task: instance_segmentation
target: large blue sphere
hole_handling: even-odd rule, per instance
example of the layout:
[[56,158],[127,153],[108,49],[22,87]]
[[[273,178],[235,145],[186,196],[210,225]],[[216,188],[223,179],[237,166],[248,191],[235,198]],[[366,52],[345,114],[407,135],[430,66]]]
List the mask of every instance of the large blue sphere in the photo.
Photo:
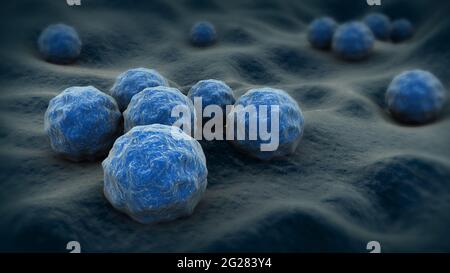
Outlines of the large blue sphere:
[[[147,88],[134,96],[133,96],[128,107],[124,113],[124,123],[125,131],[129,131],[134,127],[140,125],[148,125],[157,123],[167,125],[173,125],[177,120],[182,119],[191,127],[190,133],[195,127],[196,115],[194,107],[189,98],[188,98],[177,89],[163,86]],[[176,106],[183,107],[186,111],[190,113],[190,120],[187,116],[177,117],[172,117],[172,111]]]
[[76,60],[80,54],[82,45],[81,41],[76,31],[73,27],[63,24],[54,24],[48,26],[40,35],[38,39],[38,47],[39,51],[45,60],[55,63],[61,64],[65,64],[70,63]]
[[349,22],[351,23],[346,23],[338,27],[333,37],[333,49],[336,54],[344,59],[352,61],[356,61],[368,57],[372,50],[374,46],[374,36],[372,32],[365,24],[358,22]]
[[130,131],[117,139],[107,158],[102,163],[104,174],[104,194],[111,204],[117,209],[127,214],[136,221],[146,224],[171,220],[184,216],[190,215],[202,197],[207,187],[207,170],[205,156],[199,143],[194,139],[183,133],[179,128],[158,124],[135,127]]
[[45,116],[44,122],[45,130],[50,140],[51,146],[55,151],[65,157],[75,161],[86,160],[93,160],[106,154],[111,147],[115,139],[120,132],[121,114],[117,105],[112,97],[91,86],[85,87],[71,87],[66,89],[54,98],[50,100]]
[[335,20],[329,17],[323,17],[314,20],[308,27],[308,40],[313,47],[320,49],[329,49],[331,46],[333,35],[337,27],[337,24]]
[[131,69],[119,75],[110,91],[111,95],[115,98],[118,104],[121,111],[125,110],[130,101],[133,96],[148,87],[163,86],[168,86],[167,80],[159,73],[156,70],[143,68],[134,68],[136,69]]
[[371,30],[375,36],[378,40],[382,40],[384,41],[389,39],[390,38],[391,30],[391,23],[389,17],[383,14],[379,13],[371,13],[364,18],[364,22]]
[[404,41],[410,39],[414,34],[414,28],[412,24],[409,20],[405,19],[401,19],[393,21],[392,25],[391,34],[391,40],[396,43]]
[[429,72],[421,70],[413,70],[411,71],[406,71],[395,77],[389,86],[386,95],[386,104],[391,114],[400,121],[407,123],[420,124],[428,122],[437,118],[445,103],[446,97],[446,92],[441,82],[434,75]]
[[190,39],[192,43],[193,44],[197,46],[208,46],[214,44],[217,38],[216,30],[215,29],[213,25],[209,22],[205,21],[200,21],[202,22],[198,22],[191,28],[190,35]]
[[[227,124],[227,126],[234,126],[234,139],[232,143],[235,147],[249,155],[262,160],[269,160],[275,158],[282,157],[294,153],[300,141],[303,134],[304,124],[304,118],[301,109],[295,100],[282,90],[267,87],[265,88],[251,89],[236,101],[235,107],[228,117],[228,122],[232,116],[233,124]],[[261,144],[266,144],[271,142],[263,139],[258,129],[256,141],[250,139],[249,123],[258,124],[260,121],[265,123],[269,131],[271,131],[272,125],[271,111],[273,106],[279,106],[279,128],[278,132],[279,138],[279,144],[276,150],[272,151],[261,151]],[[245,129],[245,140],[239,140],[237,135],[239,126]],[[245,114],[249,106],[254,106],[258,111],[256,115]],[[261,117],[260,106],[266,106],[267,111],[265,115]],[[237,117],[245,115],[245,118],[239,120]],[[243,107],[238,108],[239,104]]]
[[228,85],[221,81],[212,79],[202,80],[193,85],[189,91],[187,96],[194,102],[194,98],[202,98],[202,112],[206,106],[212,105],[216,105],[222,108],[225,114],[226,106],[229,105],[234,105],[235,101],[235,97],[233,91]]

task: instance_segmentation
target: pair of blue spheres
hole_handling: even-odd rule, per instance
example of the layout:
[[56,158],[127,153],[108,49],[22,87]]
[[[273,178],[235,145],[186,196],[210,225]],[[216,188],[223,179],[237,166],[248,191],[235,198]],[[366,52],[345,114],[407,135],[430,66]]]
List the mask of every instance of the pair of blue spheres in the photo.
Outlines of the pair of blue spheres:
[[[124,112],[124,123],[125,131],[130,131],[134,126],[156,124],[172,125],[179,120],[180,126],[184,124],[190,128],[183,128],[192,135],[196,120],[196,115],[194,107],[190,99],[183,94],[178,89],[164,86],[148,87],[134,96],[133,96],[127,108]],[[172,112],[175,107],[178,107],[177,114]]]
[[66,89],[50,101],[44,117],[44,128],[49,138],[52,149],[62,156],[75,161],[89,160],[93,160],[105,155],[109,150],[117,136],[121,133],[121,114],[115,100],[110,96],[91,86],[86,86],[82,87],[71,87]]
[[202,197],[207,187],[207,169],[205,156],[199,143],[176,127],[158,124],[136,126],[125,134],[117,139],[107,158],[102,163],[104,171],[104,195],[116,209],[125,213],[138,222],[146,224],[167,221],[190,215]]
[[150,87],[163,86],[169,86],[167,80],[158,72],[156,70],[144,68],[135,68],[126,71],[120,74],[117,78],[113,86],[110,91],[110,93],[116,100],[118,104],[121,111],[124,111],[127,107],[133,96],[140,92],[146,88]]
[[438,118],[446,102],[446,92],[444,87],[440,81],[431,72],[420,70],[410,70],[402,73],[394,78],[388,87],[385,98],[387,107],[392,116],[401,122],[413,124],[422,124],[430,122]]
[[[226,126],[234,126],[234,139],[232,143],[237,149],[255,158],[262,160],[269,160],[282,157],[294,153],[302,137],[304,128],[304,118],[301,109],[295,100],[289,94],[282,90],[266,87],[249,90],[236,101],[234,110],[229,113],[228,120],[233,122]],[[266,139],[261,133],[259,125],[264,123],[267,130],[274,136],[275,129],[278,136],[278,146],[273,150],[261,150],[263,144],[268,145],[273,139]],[[250,139],[250,123],[258,124],[255,129],[257,129],[255,141]],[[276,121],[272,120],[271,112],[277,109],[273,107],[278,106],[278,129],[274,126]],[[244,140],[239,140],[238,135],[238,127],[244,128],[246,136]],[[253,107],[257,110],[256,114],[246,114],[248,107]]]
[[82,48],[82,43],[77,32],[73,27],[60,23],[58,24],[49,25],[49,26],[43,30],[38,39],[38,49],[43,58],[48,61],[53,63],[62,64],[66,64],[74,62],[79,56]]
[[190,40],[193,45],[200,47],[204,47],[209,46],[215,43],[217,39],[217,34],[214,25],[209,22],[205,21],[201,21],[196,23],[195,23],[192,27],[190,31]]

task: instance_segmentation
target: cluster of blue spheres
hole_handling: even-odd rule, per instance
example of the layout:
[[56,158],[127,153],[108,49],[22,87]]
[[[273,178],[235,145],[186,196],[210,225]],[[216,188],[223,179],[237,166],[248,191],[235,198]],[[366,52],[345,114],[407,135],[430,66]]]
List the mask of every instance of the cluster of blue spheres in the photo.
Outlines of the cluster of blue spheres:
[[402,73],[394,78],[387,89],[386,96],[386,102],[388,109],[393,117],[402,122],[414,124],[423,124],[434,120],[438,118],[439,114],[443,108],[446,100],[446,92],[444,87],[440,81],[434,75],[429,72],[421,70],[410,70]]
[[217,38],[217,34],[214,25],[209,22],[205,21],[201,21],[196,23],[192,26],[190,33],[190,40],[193,45],[201,47],[209,46],[215,43]]
[[[265,88],[251,89],[239,98],[236,102],[233,111],[229,113],[228,120],[232,120],[233,123],[226,126],[234,126],[234,139],[231,143],[240,150],[253,157],[263,160],[268,160],[285,156],[294,153],[300,141],[303,134],[304,124],[304,118],[301,110],[296,101],[283,90],[266,87]],[[279,138],[278,145],[275,150],[269,150],[263,151],[261,148],[263,144],[268,145],[270,141],[264,138],[258,129],[255,140],[251,140],[249,130],[251,123],[258,124],[257,129],[260,121],[272,132],[277,129],[268,127],[275,124],[271,119],[272,117],[271,112],[277,110],[271,108],[278,106],[278,129],[277,133]],[[238,137],[238,127],[245,128],[245,139],[241,140]],[[246,114],[249,106],[254,106],[257,110],[256,114]],[[245,117],[239,120],[238,116]],[[266,109],[260,108],[262,106]]]
[[207,169],[205,156],[199,143],[176,127],[158,124],[147,125],[135,127],[125,134],[117,139],[107,158],[102,163],[104,171],[104,194],[111,204],[117,209],[129,215],[133,219],[143,224],[167,221],[190,215],[202,197],[207,187]]
[[121,114],[115,100],[110,96],[91,86],[83,87],[71,87],[66,89],[51,100],[45,113],[44,122],[45,130],[50,140],[51,146],[57,153],[67,158],[75,161],[88,160],[93,160],[106,154],[111,147],[115,139],[121,132],[120,122],[121,120]]
[[82,44],[77,31],[72,27],[61,23],[57,24],[50,25],[42,31],[38,39],[38,48],[40,53],[43,57],[47,61],[59,64],[65,64],[70,63],[74,61],[79,57],[81,50]]
[[[134,96],[133,96],[127,108],[124,112],[124,123],[125,131],[129,131],[134,127],[140,125],[160,124],[167,125],[172,125],[179,120],[180,125],[185,124],[192,128],[183,128],[185,132],[189,132],[192,136],[193,130],[192,126],[196,124],[196,113],[193,105],[190,99],[183,94],[178,89],[164,86],[148,87]],[[178,115],[172,115],[172,111],[177,106],[181,113],[185,113],[178,117]]]
[[167,80],[159,73],[156,70],[144,68],[135,68],[126,71],[118,76],[113,86],[110,91],[111,95],[115,98],[118,104],[121,111],[124,111],[127,107],[132,97],[146,88],[150,87],[163,86],[169,86]]
[[320,49],[328,49],[331,47],[334,53],[343,59],[350,61],[356,61],[364,59],[369,56],[373,49],[375,43],[375,39],[383,41],[401,42],[411,38],[414,34],[414,30],[411,22],[405,19],[401,19],[391,22],[388,16],[380,13],[371,13],[366,16],[362,22],[354,21],[346,23],[338,26],[335,20],[329,17],[323,17],[313,20],[308,27],[307,38],[312,47]]

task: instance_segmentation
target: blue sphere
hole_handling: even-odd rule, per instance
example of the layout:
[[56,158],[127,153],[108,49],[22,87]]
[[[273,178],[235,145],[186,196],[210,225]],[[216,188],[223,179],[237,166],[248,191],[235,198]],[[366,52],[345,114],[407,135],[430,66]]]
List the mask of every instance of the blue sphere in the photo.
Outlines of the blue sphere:
[[[294,153],[300,141],[303,134],[304,124],[304,118],[301,110],[297,102],[284,91],[277,89],[265,87],[266,88],[251,89],[237,100],[234,109],[228,116],[228,122],[231,118],[232,124],[226,124],[234,127],[234,139],[231,143],[238,149],[253,157],[263,160],[268,160],[285,156]],[[278,135],[279,139],[277,148],[272,151],[261,151],[261,144],[268,144],[271,140],[263,139],[258,129],[255,140],[250,140],[250,123],[259,124],[260,121],[266,124],[267,131],[272,131],[272,125],[271,111],[274,106],[279,106]],[[238,127],[245,128],[245,140],[239,140],[238,138]],[[255,114],[247,114],[246,112],[250,106],[254,106],[258,112]],[[266,106],[267,111],[265,114],[262,108],[260,111],[261,106]],[[239,120],[239,116],[244,117]],[[277,110],[274,107],[273,111]]]
[[73,27],[63,24],[53,24],[44,29],[40,35],[38,39],[38,47],[39,51],[45,60],[55,63],[60,64],[65,64],[73,62],[77,59],[80,54],[81,50],[82,44],[77,32]]
[[111,95],[115,98],[118,104],[121,111],[126,109],[132,97],[143,90],[148,87],[163,86],[168,86],[167,80],[159,73],[156,70],[143,68],[134,68],[127,71],[119,75],[110,91]]
[[336,54],[344,59],[351,61],[355,61],[363,59],[369,56],[374,46],[374,36],[372,32],[365,24],[358,22],[350,22],[339,26],[335,33],[333,37],[333,49]]
[[207,46],[214,44],[217,38],[216,30],[215,29],[213,25],[209,22],[205,21],[200,21],[202,22],[198,22],[191,28],[190,35],[190,39],[193,45],[200,46],[200,47]]
[[227,105],[234,105],[235,101],[235,97],[233,91],[228,85],[221,81],[212,79],[202,80],[193,85],[189,91],[187,96],[194,102],[194,98],[197,97],[202,99],[202,112],[208,105],[216,105],[222,108],[223,112],[225,113]]
[[117,209],[129,215],[132,219],[145,224],[172,220],[181,217],[190,215],[202,197],[207,187],[207,169],[205,156],[199,143],[194,139],[183,133],[179,128],[160,124],[140,126],[135,127],[127,133],[117,139],[107,158],[102,163],[104,174],[104,194],[111,204]]
[[398,43],[398,42],[402,42],[411,38],[414,34],[414,28],[412,24],[409,20],[405,19],[401,19],[393,21],[392,25],[391,34],[390,36],[392,41]]
[[333,35],[337,27],[337,24],[335,20],[329,17],[323,17],[314,20],[308,27],[308,40],[313,47],[320,49],[329,49],[331,46]]
[[111,147],[115,139],[120,133],[121,114],[115,100],[110,96],[91,86],[84,87],[72,87],[65,89],[62,93],[51,99],[45,114],[44,122],[45,130],[50,140],[51,146],[53,150],[67,158],[75,161],[86,160],[93,160],[106,154]]
[[[134,96],[133,96],[128,107],[124,112],[124,123],[125,131],[129,131],[134,127],[140,125],[148,125],[157,123],[172,126],[177,120],[182,119],[185,123],[189,124],[192,130],[188,130],[192,133],[194,128],[196,119],[196,115],[194,107],[189,98],[188,98],[177,89],[163,86],[147,88]],[[186,120],[187,116],[177,117],[172,117],[172,111],[175,106],[180,106],[188,112],[190,113],[190,119]]]
[[431,121],[437,118],[444,106],[446,98],[446,92],[441,82],[434,75],[429,72],[421,70],[413,70],[411,71],[406,71],[395,77],[388,87],[386,94],[386,104],[391,114],[398,120],[406,123],[421,124]]
[[390,38],[391,30],[391,23],[389,17],[383,14],[379,13],[371,13],[364,18],[364,22],[371,30],[376,38],[376,39],[384,41],[389,39]]

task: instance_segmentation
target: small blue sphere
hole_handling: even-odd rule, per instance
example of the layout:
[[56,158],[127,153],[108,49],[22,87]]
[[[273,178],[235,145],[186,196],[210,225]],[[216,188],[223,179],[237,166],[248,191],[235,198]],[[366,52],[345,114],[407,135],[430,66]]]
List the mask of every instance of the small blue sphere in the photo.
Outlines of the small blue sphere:
[[329,49],[331,46],[333,36],[336,29],[338,25],[335,20],[329,17],[323,17],[314,20],[308,27],[308,40],[313,47],[320,49]]
[[387,89],[386,96],[386,104],[391,114],[398,120],[406,123],[421,124],[429,122],[436,119],[444,106],[446,98],[446,92],[441,82],[434,75],[429,72],[421,70],[414,70],[404,72],[394,78]]
[[65,89],[62,93],[51,99],[45,114],[44,122],[45,130],[50,140],[51,146],[53,150],[65,157],[74,161],[89,160],[93,160],[106,154],[111,147],[115,139],[120,133],[121,114],[115,100],[110,96],[91,86],[85,87],[72,87]]
[[207,187],[207,169],[205,156],[199,142],[182,132],[179,128],[160,124],[140,126],[135,127],[127,133],[117,139],[107,158],[102,163],[104,174],[104,195],[115,208],[129,215],[132,219],[145,224],[167,221],[192,214],[193,210],[201,199]]
[[209,22],[205,21],[200,21],[202,22],[197,22],[191,29],[190,34],[190,38],[193,45],[202,47],[204,46],[208,46],[214,44],[217,38],[217,36],[216,31],[213,25]]
[[227,105],[234,105],[235,101],[235,97],[233,91],[228,85],[221,81],[212,79],[202,80],[193,85],[189,91],[187,96],[194,102],[194,98],[202,98],[202,112],[208,105],[216,105],[222,108],[223,112],[225,113]]
[[[140,125],[148,125],[157,123],[172,126],[177,120],[181,120],[190,126],[191,130],[187,130],[192,133],[194,128],[196,119],[196,115],[194,107],[190,99],[180,92],[178,89],[164,86],[149,87],[134,96],[133,97],[124,113],[124,123],[125,131],[129,131],[134,127]],[[185,112],[189,113],[190,117],[183,115],[180,117],[172,116],[172,111],[176,107],[182,107]]]
[[392,26],[391,32],[390,36],[392,41],[396,43],[401,42],[402,42],[411,38],[414,34],[414,28],[412,24],[409,20],[405,19],[401,19],[393,21]]
[[365,24],[358,22],[350,22],[339,26],[335,33],[333,37],[333,49],[336,54],[344,59],[351,61],[355,61],[363,59],[369,56],[374,46],[374,36],[372,32]]
[[[275,158],[282,157],[294,153],[300,141],[303,134],[304,124],[304,118],[301,110],[296,101],[283,90],[265,87],[266,88],[251,89],[237,100],[234,109],[228,116],[228,121],[232,120],[232,124],[227,124],[227,126],[234,126],[234,139],[231,143],[240,150],[253,157],[263,160],[269,160]],[[268,144],[272,140],[263,139],[260,129],[259,123],[263,124],[268,132],[275,132],[276,128],[273,127],[276,121],[272,119],[271,111],[276,111],[275,105],[278,107],[278,145],[274,151],[267,150],[263,151],[261,144]],[[257,124],[256,139],[251,139],[250,124]],[[245,140],[238,140],[238,127],[245,128]],[[257,112],[253,114],[247,114],[251,107],[256,108]],[[239,119],[238,116],[245,117]]]
[[156,70],[143,68],[134,68],[127,71],[119,75],[110,91],[111,95],[115,98],[118,104],[121,111],[126,109],[132,97],[143,90],[148,87],[163,86],[168,86],[167,80],[159,73]]
[[391,30],[391,23],[389,17],[383,14],[379,13],[371,13],[364,18],[364,22],[371,30],[376,38],[376,39],[384,41],[388,40],[390,38]]
[[65,64],[73,62],[77,59],[80,54],[81,50],[82,44],[77,32],[73,27],[61,23],[57,24],[50,25],[43,30],[38,39],[38,47],[39,51],[45,60],[55,63],[60,64]]

